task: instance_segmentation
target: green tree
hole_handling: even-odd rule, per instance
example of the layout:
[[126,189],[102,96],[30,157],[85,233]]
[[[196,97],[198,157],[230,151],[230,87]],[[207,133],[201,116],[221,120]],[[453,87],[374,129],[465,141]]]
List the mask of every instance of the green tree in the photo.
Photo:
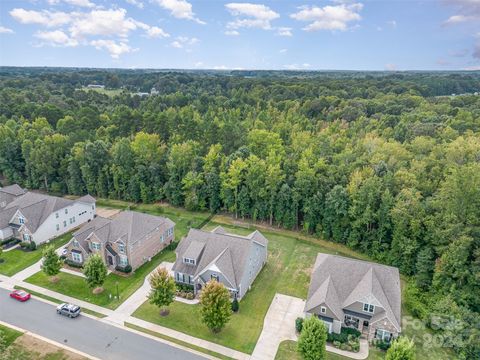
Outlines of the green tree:
[[390,347],[387,351],[386,355],[385,360],[414,360],[416,359],[414,342],[406,337],[400,337],[393,341]]
[[229,320],[232,313],[232,310],[229,291],[225,288],[223,284],[218,282],[215,280],[211,280],[203,287],[200,297],[200,301],[202,321],[212,332],[216,333],[220,332]]
[[51,277],[51,281],[56,281],[59,279],[55,276],[59,274],[61,267],[62,269],[63,262],[57,254],[53,245],[48,245],[43,251],[43,261],[41,266],[42,270],[47,276]]
[[104,283],[107,275],[107,269],[101,257],[97,254],[94,254],[89,257],[84,266],[83,274],[85,275],[85,280],[88,286],[96,292],[98,293],[102,291],[101,287]]
[[327,330],[323,322],[315,316],[311,316],[303,321],[302,331],[298,340],[298,349],[304,360],[322,360],[326,359],[326,350]]
[[163,315],[167,315],[168,313],[167,307],[174,301],[176,289],[176,285],[174,279],[170,275],[167,269],[163,268],[160,268],[153,272],[149,279],[151,290],[148,296],[150,303],[159,307],[161,311],[159,312]]

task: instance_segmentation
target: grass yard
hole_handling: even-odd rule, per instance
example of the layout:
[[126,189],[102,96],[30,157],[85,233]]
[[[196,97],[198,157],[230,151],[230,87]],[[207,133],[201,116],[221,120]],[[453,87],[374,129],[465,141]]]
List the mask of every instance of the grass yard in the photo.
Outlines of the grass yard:
[[[203,339],[247,353],[252,353],[263,327],[263,320],[273,298],[276,292],[303,298],[307,296],[311,268],[318,252],[337,253],[336,249],[324,247],[319,244],[300,239],[287,235],[283,235],[278,232],[261,230],[269,240],[269,256],[267,264],[255,281],[251,289],[240,303],[240,310],[238,314],[234,314],[225,328],[218,334],[212,334],[201,321],[198,306],[175,302],[170,308],[170,314],[165,317],[160,317],[158,308],[146,302],[134,313],[136,317],[192,335]],[[253,229],[221,224],[230,232],[244,235],[250,233]],[[220,224],[216,222],[210,222],[204,228],[210,230]]]
[[[28,278],[26,282],[36,285],[85,301],[111,309],[115,309],[138,289],[143,283],[146,276],[158,266],[161,262],[166,261],[170,262],[175,260],[175,255],[173,251],[165,250],[153,257],[151,261],[138,268],[135,273],[128,277],[117,275],[112,273],[108,275],[104,285],[105,292],[95,296],[82,277],[61,272],[58,276],[60,280],[56,283],[52,283],[49,278],[43,272],[39,272]],[[117,292],[117,282],[118,286],[119,300],[115,299]]]
[[[34,264],[39,261],[42,257],[42,251],[46,244],[43,244],[34,251],[28,252],[23,251],[17,248],[7,252],[3,252],[3,253],[0,257],[3,261],[0,265],[0,273],[7,276],[11,276]],[[49,244],[54,244],[55,248],[61,247],[67,243],[71,238],[71,232],[69,232],[52,240],[51,240]]]
[[17,338],[23,334],[22,332],[13,329],[2,325],[0,325],[0,333],[3,337],[5,341],[6,347],[10,346]]
[[112,97],[119,95],[122,93],[123,89],[114,89],[98,88],[94,88],[82,87],[81,90],[86,91],[92,91]]

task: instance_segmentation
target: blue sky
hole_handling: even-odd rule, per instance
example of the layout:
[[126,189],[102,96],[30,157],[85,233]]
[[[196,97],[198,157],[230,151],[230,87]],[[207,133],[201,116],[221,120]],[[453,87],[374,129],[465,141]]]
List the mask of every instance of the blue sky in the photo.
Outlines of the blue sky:
[[279,69],[422,70],[480,69],[480,0],[397,1],[303,0],[290,1],[280,0],[252,2],[209,0],[119,0],[115,1],[93,0],[0,0],[0,65],[21,66],[54,66],[138,68]]

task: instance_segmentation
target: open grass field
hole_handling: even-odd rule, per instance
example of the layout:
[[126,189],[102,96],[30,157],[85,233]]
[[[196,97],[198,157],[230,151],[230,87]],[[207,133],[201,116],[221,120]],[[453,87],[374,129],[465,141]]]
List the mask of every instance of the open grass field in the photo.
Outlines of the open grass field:
[[[162,261],[174,261],[175,255],[173,251],[165,250],[153,257],[151,261],[138,268],[132,276],[122,276],[112,273],[107,276],[104,286],[104,292],[97,295],[93,294],[91,289],[87,285],[84,278],[66,273],[62,272],[58,274],[59,281],[53,284],[43,272],[39,272],[26,279],[26,282],[36,285],[85,301],[111,309],[115,309],[142,285],[146,276],[158,266]],[[119,298],[116,298],[117,294],[117,285]]]
[[122,93],[123,89],[119,89],[93,88],[89,88],[85,86],[86,87],[82,87],[81,90],[86,91],[92,91],[112,97],[119,95]]
[[[43,244],[35,250],[30,252],[26,252],[21,250],[17,248],[7,252],[4,252],[0,257],[3,261],[0,265],[0,273],[7,276],[11,276],[34,264],[39,261],[42,257],[42,251],[46,244]],[[56,238],[48,244],[53,244],[55,248],[61,247],[71,240],[71,232],[69,232]]]
[[22,332],[13,329],[2,325],[0,325],[0,333],[2,336],[5,342],[5,346],[7,347],[13,343],[17,338],[23,334]]

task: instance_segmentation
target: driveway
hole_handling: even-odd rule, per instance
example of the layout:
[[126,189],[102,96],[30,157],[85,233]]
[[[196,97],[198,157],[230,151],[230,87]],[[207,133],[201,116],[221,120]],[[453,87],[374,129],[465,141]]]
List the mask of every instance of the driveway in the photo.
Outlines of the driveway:
[[206,357],[175,347],[154,339],[131,332],[95,319],[84,316],[75,319],[71,319],[57,315],[54,306],[38,300],[32,299],[24,304],[9,298],[7,290],[0,288],[0,320],[70,347],[95,357],[105,360],[142,360],[146,359],[169,360],[202,360]]
[[305,301],[301,299],[277,293],[274,298],[264,319],[264,326],[251,358],[253,360],[274,360],[279,344],[285,340],[296,340],[297,336],[295,330],[295,319],[298,317],[303,317],[303,312],[305,305]]

